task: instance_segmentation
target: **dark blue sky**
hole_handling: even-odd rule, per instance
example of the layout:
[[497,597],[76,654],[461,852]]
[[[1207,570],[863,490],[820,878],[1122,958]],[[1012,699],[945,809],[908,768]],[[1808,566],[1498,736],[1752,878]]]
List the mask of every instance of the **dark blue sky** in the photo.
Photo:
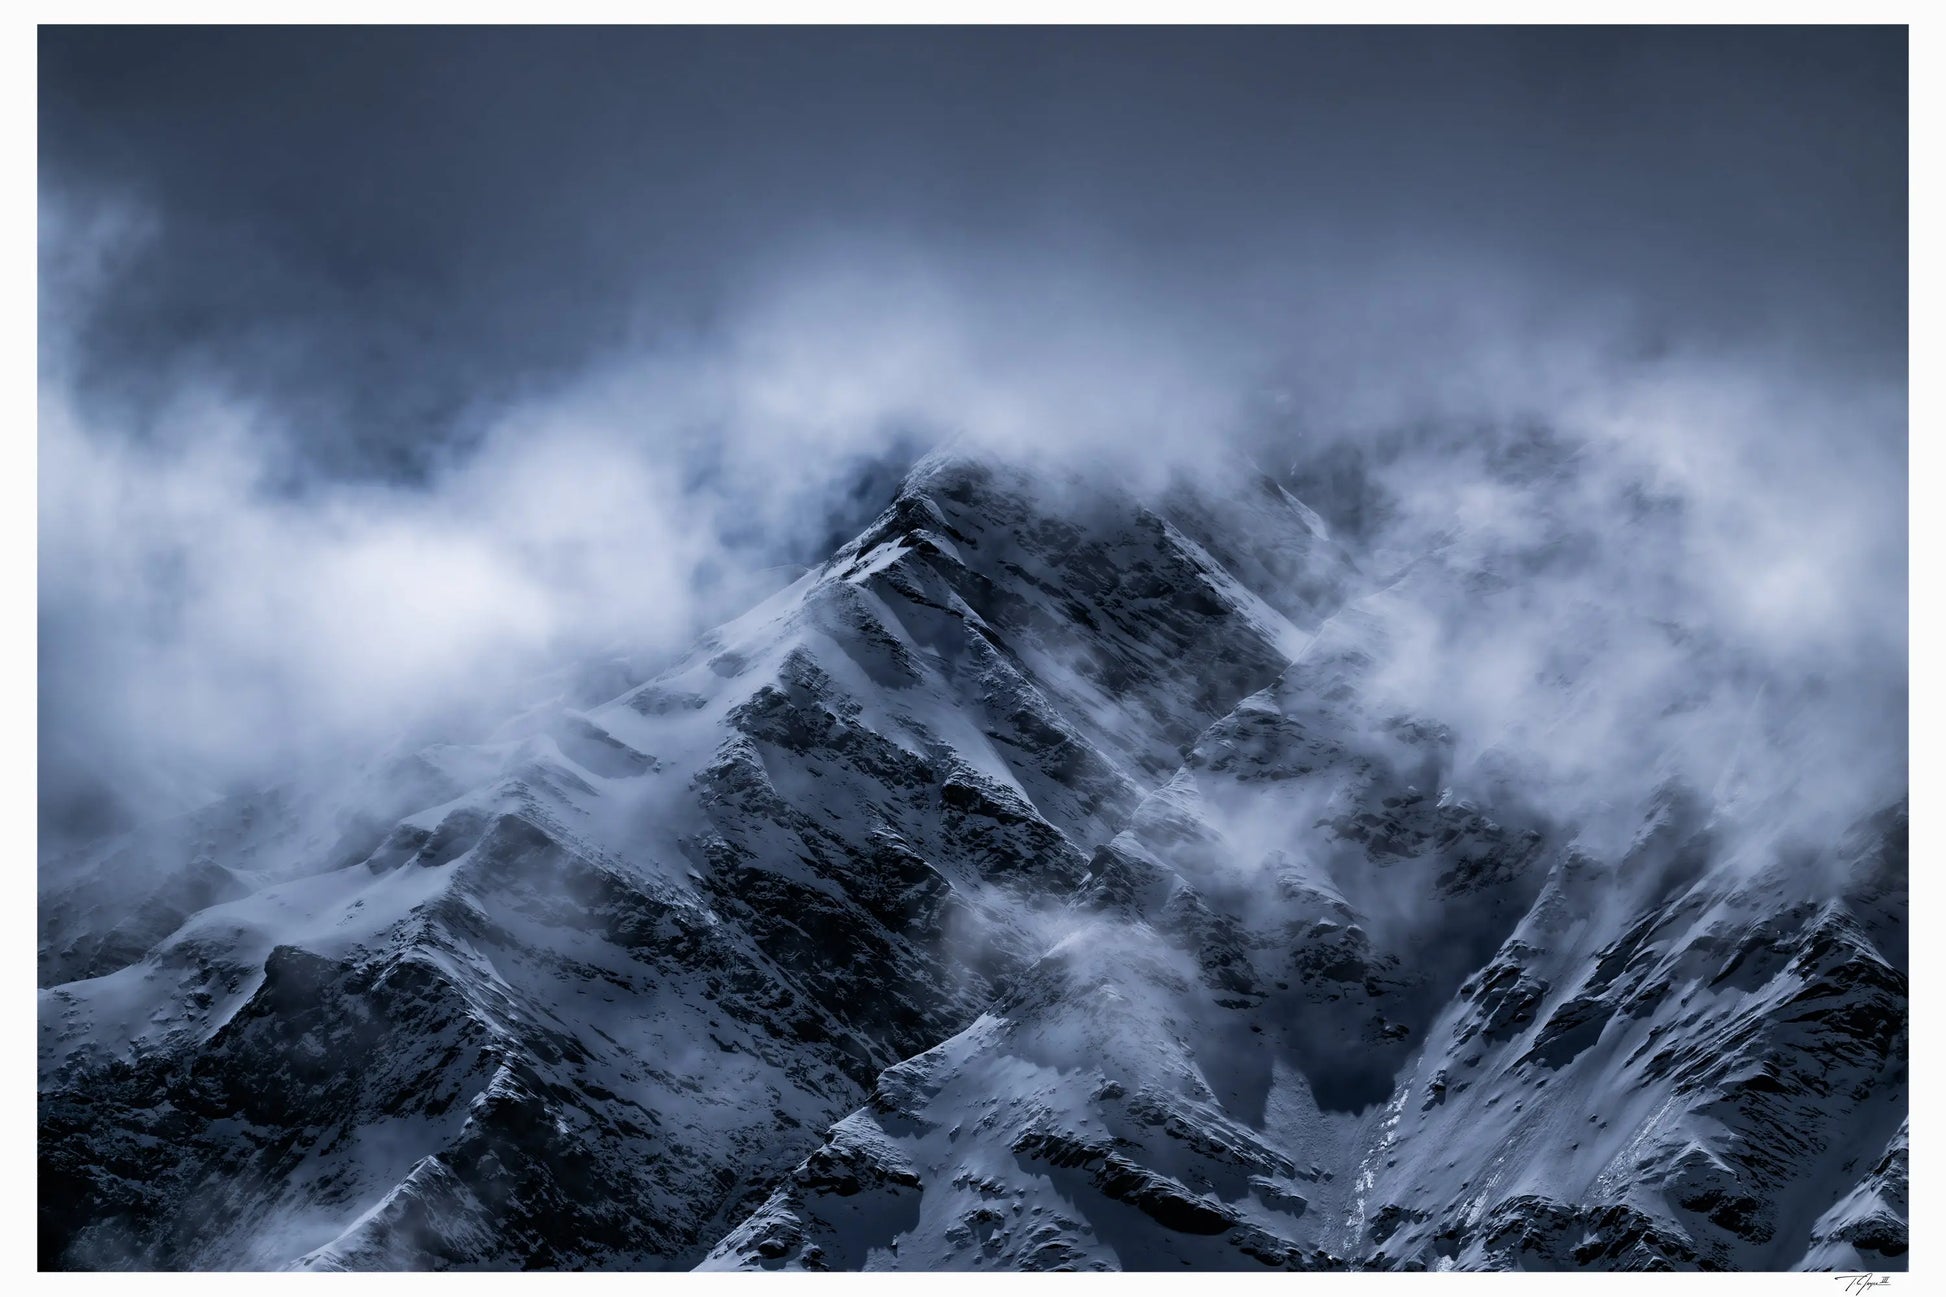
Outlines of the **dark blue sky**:
[[110,198],[140,203],[159,231],[101,292],[73,306],[83,390],[138,411],[186,374],[215,377],[283,408],[324,464],[353,471],[406,469],[516,388],[561,381],[602,351],[707,335],[725,302],[821,240],[898,239],[942,261],[1076,259],[1218,316],[1282,268],[1376,260],[1397,251],[1487,264],[1561,296],[1620,295],[1661,331],[1731,337],[1787,329],[1835,362],[1903,366],[1906,264],[1906,41],[1903,29],[355,29],[41,29],[41,183],[83,206]]

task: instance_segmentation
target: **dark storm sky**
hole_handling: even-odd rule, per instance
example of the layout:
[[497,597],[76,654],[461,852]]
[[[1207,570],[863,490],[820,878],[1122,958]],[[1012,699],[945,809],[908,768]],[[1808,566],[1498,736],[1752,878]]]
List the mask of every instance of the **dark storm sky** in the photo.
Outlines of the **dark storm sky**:
[[411,466],[429,440],[467,433],[468,413],[523,385],[561,379],[598,352],[708,334],[724,301],[822,239],[901,238],[945,259],[1073,258],[1193,302],[1238,298],[1282,268],[1378,257],[1393,251],[1503,266],[1560,294],[1622,295],[1658,330],[1730,336],[1787,329],[1834,359],[1902,366],[1905,298],[1906,43],[1903,29],[553,30],[42,29],[41,180],[85,205],[112,196],[142,203],[158,231],[104,292],[75,309],[80,387],[142,403],[191,372],[279,402],[328,466]]

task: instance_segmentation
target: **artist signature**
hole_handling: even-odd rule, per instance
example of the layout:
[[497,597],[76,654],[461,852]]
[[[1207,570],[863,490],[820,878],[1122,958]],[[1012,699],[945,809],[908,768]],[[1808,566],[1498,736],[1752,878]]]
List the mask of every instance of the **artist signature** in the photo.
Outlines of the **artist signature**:
[[1834,1275],[1835,1279],[1846,1281],[1845,1293],[1850,1294],[1864,1293],[1874,1286],[1883,1286],[1890,1283],[1890,1277],[1879,1277],[1869,1272],[1864,1273],[1842,1273]]

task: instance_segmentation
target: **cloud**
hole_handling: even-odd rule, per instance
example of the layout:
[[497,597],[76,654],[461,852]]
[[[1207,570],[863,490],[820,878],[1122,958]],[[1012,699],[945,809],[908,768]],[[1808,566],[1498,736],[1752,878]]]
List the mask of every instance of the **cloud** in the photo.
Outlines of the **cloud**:
[[[1905,408],[1903,385],[1798,366],[1783,351],[1725,352],[1694,348],[1588,370],[1569,385],[1542,384],[1539,400],[1483,419],[1459,402],[1450,421],[1351,444],[1354,497],[1365,502],[1359,540],[1392,563],[1419,562],[1376,606],[1391,636],[1373,688],[1397,709],[1450,723],[1460,738],[1455,784],[1492,804],[1509,761],[1521,772],[1516,793],[1559,823],[1584,822],[1612,853],[1655,788],[1674,780],[1714,797],[1726,822],[1770,839],[1795,834],[1829,842],[1852,820],[1904,794],[1907,739]],[[1590,348],[1587,336],[1550,334],[1532,353],[1547,370],[1546,347]],[[1517,395],[1519,383],[1500,380],[1494,390]]]
[[[59,39],[42,190],[41,585],[43,811],[57,823],[98,823],[104,789],[144,812],[437,726],[490,725],[563,659],[668,655],[830,549],[879,507],[900,464],[949,436],[995,456],[1053,456],[1152,485],[1240,454],[1283,476],[1379,571],[1437,546],[1458,572],[1493,567],[1505,590],[1456,585],[1406,618],[1386,687],[1467,730],[1477,750],[1518,737],[1576,805],[1634,788],[1702,717],[1712,763],[1761,715],[1764,753],[1792,752],[1792,788],[1822,781],[1837,804],[1904,753],[1904,379],[1901,221],[1886,203],[1885,117],[1880,48],[1840,43],[1822,74],[1804,78],[1791,42],[1726,50],[1701,36],[1705,76],[1657,38],[1626,42],[1615,54],[1466,36],[1487,82],[1438,42],[1305,47],[1308,83],[1200,37],[1159,74],[1168,104],[1111,121],[1100,94],[1144,80],[1126,53],[1053,44],[1035,56],[1080,78],[1060,93],[951,72],[970,103],[1042,95],[1051,115],[1032,132],[1006,114],[975,130],[882,51],[825,51],[859,76],[859,103],[803,109],[798,92],[831,71],[762,46],[781,86],[703,146],[676,133],[639,145],[624,127],[636,90],[588,91],[560,48],[506,81],[507,49],[468,37],[441,84],[457,106],[505,84],[479,138],[454,145],[450,108],[339,121],[293,86],[230,88],[305,140],[312,165],[292,171],[283,129],[259,131],[176,83],[201,54],[102,91],[83,37]],[[698,86],[667,82],[656,119],[710,121]],[[1391,68],[1410,95],[1353,94],[1338,64]],[[585,131],[541,159],[516,117]],[[1049,130],[1066,141],[1024,174],[1011,161]],[[1858,183],[1839,192],[1818,158],[1852,157]],[[238,160],[230,179],[210,174],[208,143],[220,137]],[[334,77],[366,56],[335,46],[318,56]],[[1786,80],[1815,108],[1771,113]],[[1680,696],[1688,720],[1643,723]],[[865,110],[907,102],[918,125]]]

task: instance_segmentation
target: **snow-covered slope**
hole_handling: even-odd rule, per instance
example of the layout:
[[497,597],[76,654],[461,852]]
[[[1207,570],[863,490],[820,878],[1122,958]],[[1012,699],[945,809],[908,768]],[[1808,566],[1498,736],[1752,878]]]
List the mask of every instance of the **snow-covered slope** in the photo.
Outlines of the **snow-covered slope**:
[[1822,859],[1751,862],[1720,852],[1702,808],[1672,789],[1647,806],[1635,845],[1618,861],[1596,861],[1543,824],[1496,817],[1440,791],[1453,736],[1435,721],[1368,709],[1365,679],[1384,633],[1389,590],[1343,612],[1285,674],[1205,731],[1178,771],[1095,856],[1072,904],[1071,932],[971,1028],[881,1076],[872,1096],[705,1263],[715,1266],[1087,1268],[1900,1268],[1904,1252],[1905,969],[1904,809],[1888,810]]
[[918,465],[889,509],[853,543],[661,673],[598,704],[529,710],[486,745],[429,749],[355,777],[323,805],[259,798],[133,835],[49,873],[41,913],[41,1263],[66,1266],[263,1267],[1765,1267],[1903,1264],[1905,1182],[1904,809],[1893,808],[1814,859],[1733,850],[1701,801],[1673,786],[1642,808],[1633,846],[1598,858],[1535,797],[1462,796],[1449,785],[1456,735],[1439,717],[1396,710],[1371,678],[1417,582],[1445,579],[1430,563],[1376,590],[1304,507],[1268,481],[1217,490],[1181,483],[1144,501],[1100,484],[937,456]]
[[[878,1071],[953,1034],[1042,950],[1089,857],[1209,720],[1275,675],[1352,570],[1301,510],[1266,484],[1222,532],[1213,505],[1184,511],[1186,531],[1122,494],[939,458],[920,464],[887,514],[828,563],[727,627],[659,677],[592,709],[528,713],[494,746],[429,751],[373,777],[349,834],[316,827],[342,818],[253,802],[129,837],[92,860],[51,871],[42,924],[42,1247],[47,1264],[192,1266],[667,1265],[695,1259],[866,1093]],[[1213,557],[1219,551],[1270,569],[1313,556],[1314,593],[1265,602]]]

